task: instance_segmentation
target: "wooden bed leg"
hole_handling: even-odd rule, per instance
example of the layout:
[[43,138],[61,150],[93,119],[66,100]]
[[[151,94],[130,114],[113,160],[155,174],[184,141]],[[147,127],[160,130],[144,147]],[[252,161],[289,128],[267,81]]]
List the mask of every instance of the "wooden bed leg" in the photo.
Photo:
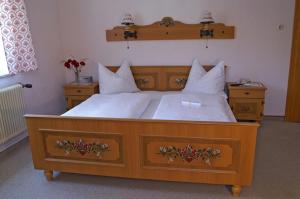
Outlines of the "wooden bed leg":
[[239,185],[233,185],[231,191],[232,189],[232,193],[234,197],[239,197],[241,192],[242,187]]
[[53,171],[49,170],[45,170],[44,173],[45,176],[48,181],[52,181],[53,179]]

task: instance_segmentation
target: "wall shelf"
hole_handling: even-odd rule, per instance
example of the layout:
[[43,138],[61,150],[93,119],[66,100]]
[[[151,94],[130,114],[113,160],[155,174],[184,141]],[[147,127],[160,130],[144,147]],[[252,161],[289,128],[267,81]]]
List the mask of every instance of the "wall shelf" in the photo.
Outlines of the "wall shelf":
[[[136,32],[136,37],[130,37],[125,40],[124,32],[128,31],[128,27],[122,26],[117,26],[110,30],[106,30],[106,38],[108,42],[117,41],[131,41],[154,40],[183,40],[206,39],[234,39],[235,35],[235,26],[226,26],[222,23],[202,24],[186,24],[179,21],[173,21],[173,18],[167,17],[160,21],[156,22],[150,25],[135,25],[130,27],[130,32]],[[211,33],[211,36],[201,35],[201,31],[203,34],[203,31],[207,31]]]

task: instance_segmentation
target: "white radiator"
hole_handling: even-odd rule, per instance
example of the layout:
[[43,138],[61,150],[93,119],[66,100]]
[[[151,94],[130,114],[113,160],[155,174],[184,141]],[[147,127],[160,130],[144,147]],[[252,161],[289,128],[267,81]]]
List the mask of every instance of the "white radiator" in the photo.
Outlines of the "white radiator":
[[[26,126],[24,117],[25,111],[25,106],[23,98],[22,89],[22,85],[18,84],[12,86],[0,89],[0,145],[4,145],[7,142],[15,139],[26,130]],[[0,150],[1,152],[1,148],[0,146]],[[5,147],[6,148],[9,146]]]

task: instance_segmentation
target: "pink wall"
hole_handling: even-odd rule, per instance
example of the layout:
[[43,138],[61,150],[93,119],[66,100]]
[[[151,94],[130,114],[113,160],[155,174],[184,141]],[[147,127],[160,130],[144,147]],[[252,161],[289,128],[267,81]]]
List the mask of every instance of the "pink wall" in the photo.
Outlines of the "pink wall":
[[[191,0],[187,1],[179,0],[153,0],[149,1],[133,0],[115,0],[111,1],[97,0],[66,0],[60,1],[60,18],[64,56],[71,55],[88,58],[92,61],[84,70],[85,74],[93,75],[97,79],[97,68],[95,63],[100,61],[104,64],[118,64],[125,58],[129,59],[134,65],[163,65],[190,64],[193,58],[197,57],[203,64],[212,64],[222,59],[230,66],[228,80],[235,81],[241,78],[249,78],[256,81],[262,81],[268,87],[265,113],[269,115],[284,115],[288,76],[291,44],[294,7],[294,0]],[[209,42],[209,49],[204,49],[205,41],[162,41],[130,42],[131,50],[126,50],[126,42],[108,43],[105,38],[105,30],[119,24],[123,13],[130,12],[135,15],[137,24],[149,24],[160,19],[165,16],[171,16],[176,19],[188,23],[198,23],[204,10],[212,11],[216,21],[236,26],[236,40],[229,40],[213,41]],[[67,70],[66,74],[68,82],[74,78],[71,72]],[[283,24],[284,28],[281,32],[277,29],[279,24]]]
[[64,107],[63,86],[65,79],[64,71],[61,66],[60,61],[62,60],[60,35],[59,32],[58,5],[56,0],[25,0],[26,5],[33,38],[33,43],[35,47],[37,60],[39,69],[35,71],[24,73],[12,77],[0,78],[0,87],[2,87],[19,82],[28,83],[33,83],[33,88],[24,90],[26,99],[27,109],[27,113],[57,114],[62,112],[65,108]]

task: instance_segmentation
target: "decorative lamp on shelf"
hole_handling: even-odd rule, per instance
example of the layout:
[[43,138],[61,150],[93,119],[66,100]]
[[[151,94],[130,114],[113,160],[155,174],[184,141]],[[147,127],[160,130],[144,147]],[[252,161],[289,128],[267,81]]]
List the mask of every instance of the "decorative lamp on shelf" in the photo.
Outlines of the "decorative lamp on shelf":
[[205,11],[201,21],[200,23],[205,25],[203,27],[200,31],[200,36],[201,38],[205,38],[207,39],[206,42],[206,48],[208,48],[208,40],[209,38],[213,38],[214,36],[214,30],[209,28],[209,24],[215,23],[213,16],[212,18],[212,13],[209,11]]
[[121,22],[122,25],[129,26],[134,25],[134,18],[132,14],[128,13],[124,14],[124,15]]
[[201,24],[208,24],[215,23],[213,16],[212,18],[212,13],[209,11],[205,11],[203,15],[203,17],[201,21]]
[[130,49],[128,41],[128,39],[133,38],[133,39],[137,39],[137,32],[135,28],[134,29],[135,25],[134,22],[134,18],[132,14],[127,13],[125,14],[124,15],[122,19],[121,24],[125,26],[124,29],[124,39],[127,40],[127,49]]

